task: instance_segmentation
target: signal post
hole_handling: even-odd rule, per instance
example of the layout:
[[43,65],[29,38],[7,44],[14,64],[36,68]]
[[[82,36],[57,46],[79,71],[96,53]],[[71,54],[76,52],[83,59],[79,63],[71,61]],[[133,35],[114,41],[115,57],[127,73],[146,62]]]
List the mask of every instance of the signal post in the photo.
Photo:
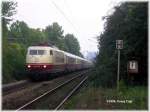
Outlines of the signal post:
[[120,68],[120,50],[123,49],[123,40],[116,40],[116,48],[118,51],[118,62],[117,75],[117,90],[119,90],[119,82]]

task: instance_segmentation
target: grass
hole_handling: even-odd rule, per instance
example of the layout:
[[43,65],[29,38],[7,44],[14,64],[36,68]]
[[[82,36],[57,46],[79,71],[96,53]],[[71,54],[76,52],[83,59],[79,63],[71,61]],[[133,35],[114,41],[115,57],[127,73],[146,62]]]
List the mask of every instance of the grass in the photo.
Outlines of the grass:
[[106,89],[104,92],[105,96],[104,97],[109,100],[113,99],[117,102],[113,104],[111,104],[115,106],[115,109],[127,109],[136,110],[138,109],[143,110],[147,110],[148,108],[148,91],[146,87],[142,86],[137,86],[135,87],[129,87],[123,90],[121,90],[117,92],[116,90],[112,89]]
[[122,110],[148,110],[148,91],[147,87],[141,86],[130,87],[126,87],[120,88],[119,92],[118,90],[117,92],[116,89],[105,89],[100,87],[98,88],[90,87],[84,88],[76,95],[75,95],[66,103],[65,104],[63,108],[66,109],[83,109],[102,110],[109,110],[113,109]]

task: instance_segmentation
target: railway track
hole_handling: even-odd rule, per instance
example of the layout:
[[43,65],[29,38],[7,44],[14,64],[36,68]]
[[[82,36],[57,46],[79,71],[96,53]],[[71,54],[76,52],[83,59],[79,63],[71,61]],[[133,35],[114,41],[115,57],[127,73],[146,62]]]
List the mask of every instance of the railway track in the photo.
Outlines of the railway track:
[[70,97],[71,97],[76,90],[87,80],[88,76],[87,76],[73,89],[60,103],[56,106],[55,110],[58,110],[69,98]]
[[31,82],[28,80],[22,80],[20,81],[8,84],[3,85],[2,88],[2,92],[3,94],[2,95],[4,96],[9,94],[20,90],[26,88],[24,87],[28,87],[28,86]]
[[[31,82],[31,84],[29,81],[29,84],[25,83],[23,84],[25,85],[22,85],[22,83],[21,84],[17,89],[17,85],[16,88],[12,87],[11,89],[11,85],[7,92],[6,91],[5,89],[5,93],[3,90],[2,103],[2,109],[5,110],[15,110],[32,100],[38,97],[44,93],[46,93],[46,92],[55,88],[60,85],[76,76],[85,72],[87,72],[87,70],[83,70],[85,71],[80,71],[66,75],[62,76],[63,77],[58,77],[49,81],[36,82],[36,83]],[[14,90],[12,89],[13,88],[14,88]],[[12,85],[14,85],[13,83]],[[21,86],[21,85],[23,86],[22,87]]]
[[22,90],[31,86],[37,85],[37,84],[41,83],[42,85],[43,81],[42,83],[40,82],[34,82],[30,80],[20,80],[22,81],[13,82],[15,83],[6,84],[2,86],[2,96],[5,96],[14,92],[16,92]]
[[[48,101],[46,105],[48,106],[43,108],[46,109],[51,109],[56,110],[60,108],[63,104],[65,102],[66,102],[69,97],[83,84],[88,77],[89,76],[85,75],[88,71],[84,71],[80,73],[73,77],[74,78],[69,79],[55,87],[56,88],[51,89],[37,97],[21,106],[18,109],[17,107],[17,111],[22,110],[28,110],[32,109],[33,111],[33,109],[38,110],[36,109],[41,109],[39,105],[42,103],[43,105],[43,102]],[[44,105],[45,107],[45,102]],[[65,91],[67,92],[64,92]],[[48,104],[50,105],[47,105]]]

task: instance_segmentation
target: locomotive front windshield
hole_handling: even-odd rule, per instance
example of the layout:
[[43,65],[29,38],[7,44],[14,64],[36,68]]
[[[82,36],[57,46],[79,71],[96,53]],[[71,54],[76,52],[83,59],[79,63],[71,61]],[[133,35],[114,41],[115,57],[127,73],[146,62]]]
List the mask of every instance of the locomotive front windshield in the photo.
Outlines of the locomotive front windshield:
[[29,53],[31,55],[44,55],[45,54],[45,50],[30,50]]

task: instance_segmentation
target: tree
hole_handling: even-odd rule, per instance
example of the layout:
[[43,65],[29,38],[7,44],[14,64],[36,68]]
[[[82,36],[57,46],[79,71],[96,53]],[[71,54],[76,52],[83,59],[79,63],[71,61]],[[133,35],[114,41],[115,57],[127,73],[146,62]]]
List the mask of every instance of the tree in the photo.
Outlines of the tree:
[[15,38],[17,40],[21,40],[20,43],[21,41],[25,44],[26,43],[27,45],[27,40],[29,43],[30,36],[29,38],[30,33],[29,30],[30,30],[28,26],[25,22],[21,21],[19,21],[17,20],[16,22],[12,23],[9,29],[10,29],[9,34],[8,38],[9,36],[10,40],[11,38],[14,39]]
[[16,11],[17,3],[12,1],[2,1],[2,20],[5,26],[6,25],[10,22],[9,21],[13,20],[9,17],[12,17],[15,13],[16,15]]
[[7,30],[7,26],[12,19],[11,18],[15,13],[16,15],[16,11],[17,3],[16,2],[8,1],[3,1],[2,4],[2,30],[3,34],[2,32],[3,38],[7,36],[4,36],[8,34],[6,34],[8,29]]
[[[36,44],[39,43],[46,42],[47,40],[46,36],[45,36],[44,32],[40,31],[40,29],[31,29],[30,27],[29,34],[28,44],[30,45]],[[29,43],[30,43],[31,44],[29,44]]]
[[45,35],[48,40],[49,41],[55,44],[57,47],[61,49],[62,45],[61,43],[63,38],[63,32],[65,31],[63,31],[61,26],[57,25],[59,24],[55,22],[54,24],[53,22],[53,24],[46,27],[44,31]]
[[83,56],[80,52],[80,46],[78,40],[73,36],[75,35],[69,34],[65,34],[67,35],[63,36],[63,32],[65,32],[61,29],[63,28],[57,24],[59,23],[54,22],[56,23],[54,23],[51,25],[47,26],[43,32],[44,32],[47,42],[48,41],[52,43],[60,49],[76,55],[83,57]]
[[8,34],[8,28],[7,26],[12,19],[10,18],[16,13],[16,9],[17,3],[15,3],[11,1],[3,1],[2,4],[2,43],[3,41],[2,46],[2,61],[3,59],[2,64],[3,62],[2,70],[3,78],[2,76],[3,80],[3,83],[8,82],[13,79],[12,76],[11,74],[10,76],[10,72],[13,71],[13,68],[9,62],[11,62],[8,60],[12,59],[9,57],[11,57],[11,53],[10,51],[11,51],[7,40]]
[[13,38],[17,40],[25,45],[28,46],[39,43],[40,42],[45,42],[46,40],[46,38],[44,32],[40,31],[40,29],[36,29],[30,28],[28,26],[25,22],[21,21],[19,21],[17,20],[16,22],[12,23],[9,29],[10,29],[9,34],[9,38],[12,39],[10,38],[14,39]]
[[125,2],[120,5],[115,7],[115,10],[112,14],[107,16],[106,19],[104,32],[101,34],[99,40],[98,38],[99,44],[99,53],[97,57],[97,64],[96,62],[97,70],[97,74],[95,79],[98,80],[96,84],[108,87],[111,87],[116,85],[116,81],[117,77],[116,78],[117,70],[117,52],[115,46],[115,41],[119,39],[124,40],[124,48],[121,52],[121,72],[120,79],[124,81],[128,82],[127,74],[127,70],[126,65],[127,67],[127,62],[134,57],[139,63],[139,73],[137,76],[137,81],[140,85],[141,84],[147,83],[148,65],[147,61],[148,59],[148,50],[147,52],[148,46],[147,42],[148,38],[148,19],[147,21],[148,13],[148,7],[147,2],[136,3],[134,2]]
[[73,34],[66,34],[64,40],[65,40],[66,50],[66,51],[79,56],[82,56],[80,52],[80,46],[78,40],[75,38]]

